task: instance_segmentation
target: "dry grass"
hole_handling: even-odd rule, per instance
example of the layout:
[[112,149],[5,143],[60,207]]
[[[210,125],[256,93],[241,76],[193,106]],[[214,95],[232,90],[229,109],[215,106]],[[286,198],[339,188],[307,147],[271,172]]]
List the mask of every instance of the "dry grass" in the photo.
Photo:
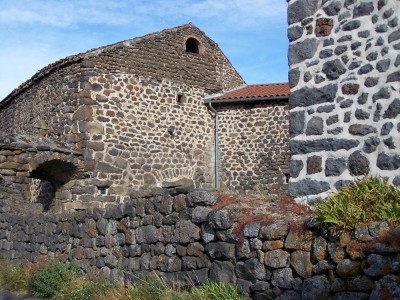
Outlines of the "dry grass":
[[231,193],[224,191],[220,191],[218,196],[218,200],[217,201],[211,208],[215,211],[219,210],[227,206],[234,204],[238,204],[239,202],[239,201],[236,196]]
[[269,215],[248,215],[239,221],[235,227],[232,232],[238,239],[239,246],[240,245],[242,245],[244,241],[243,229],[247,224],[256,223],[261,223],[261,225],[265,225],[264,226],[273,224],[275,222],[275,218],[273,216]]
[[285,213],[290,212],[300,216],[310,216],[314,215],[314,213],[308,206],[301,204],[297,203],[294,199],[287,195],[282,195],[279,199],[278,206],[281,213]]

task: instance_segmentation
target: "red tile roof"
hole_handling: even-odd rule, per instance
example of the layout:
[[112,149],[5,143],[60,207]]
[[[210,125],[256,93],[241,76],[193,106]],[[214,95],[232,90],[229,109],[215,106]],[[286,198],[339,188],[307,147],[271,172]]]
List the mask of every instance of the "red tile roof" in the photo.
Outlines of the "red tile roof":
[[290,92],[290,88],[288,83],[274,83],[270,84],[252,84],[227,93],[222,95],[216,96],[206,100],[213,102],[214,101],[225,100],[229,101],[230,100],[257,100],[259,97],[259,100],[265,100],[269,98],[280,97],[289,97]]

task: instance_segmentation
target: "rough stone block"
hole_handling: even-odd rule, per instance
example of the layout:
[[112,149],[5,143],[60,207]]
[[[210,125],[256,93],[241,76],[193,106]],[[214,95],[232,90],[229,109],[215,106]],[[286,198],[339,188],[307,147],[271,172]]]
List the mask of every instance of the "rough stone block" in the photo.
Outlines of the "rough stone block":
[[215,261],[211,264],[209,275],[209,279],[213,281],[222,283],[235,285],[236,283],[236,277],[233,264],[229,262],[225,262]]
[[337,84],[329,84],[318,88],[304,87],[300,89],[294,91],[290,94],[289,101],[289,108],[292,109],[298,107],[306,107],[311,105],[320,104],[328,102],[334,102],[337,92],[338,88]]
[[298,42],[290,45],[288,55],[289,65],[293,65],[304,61],[313,57],[317,50],[318,44],[319,43],[317,39],[313,38],[311,39],[307,39],[301,42]]
[[205,248],[206,253],[212,258],[215,259],[219,259],[226,260],[235,261],[235,245],[230,243],[222,242],[218,242],[214,243],[208,243]]
[[283,250],[279,249],[275,250],[274,250],[266,252],[264,260],[265,265],[269,267],[277,269],[278,268],[282,268],[286,267],[290,265],[290,254],[287,252]]
[[306,251],[310,251],[311,249],[312,242],[313,238],[312,232],[308,231],[304,232],[292,231],[290,231],[286,238],[285,243],[285,248],[290,249],[302,250]]

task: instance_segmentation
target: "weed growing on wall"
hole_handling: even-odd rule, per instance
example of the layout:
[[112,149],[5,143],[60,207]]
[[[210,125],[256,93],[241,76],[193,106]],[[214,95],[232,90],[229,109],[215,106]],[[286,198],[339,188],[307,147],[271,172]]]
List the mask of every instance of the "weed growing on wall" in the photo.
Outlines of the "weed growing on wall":
[[328,201],[316,205],[315,210],[317,217],[321,219],[326,223],[334,224],[337,227],[345,229],[354,229],[355,225],[359,223],[364,223],[376,221],[384,221],[394,225],[400,223],[400,188],[390,185],[387,181],[380,177],[371,177],[369,176],[362,179],[357,180],[352,184],[345,187],[329,197]]

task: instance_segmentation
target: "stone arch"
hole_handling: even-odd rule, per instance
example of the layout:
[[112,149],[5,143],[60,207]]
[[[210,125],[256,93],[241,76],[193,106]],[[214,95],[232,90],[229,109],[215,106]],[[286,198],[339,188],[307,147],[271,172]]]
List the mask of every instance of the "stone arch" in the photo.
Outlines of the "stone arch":
[[159,171],[154,171],[154,175],[156,179],[156,185],[160,187],[162,186],[163,182],[170,182],[179,180],[183,178],[188,178],[193,179],[194,173],[194,171],[192,167],[188,167],[184,168],[170,168]]
[[73,156],[55,152],[47,152],[45,153],[41,153],[31,158],[29,166],[29,177],[32,179],[30,188],[31,202],[41,203],[45,211],[48,211],[53,205],[56,191],[72,179],[78,177],[79,171],[79,160]]

